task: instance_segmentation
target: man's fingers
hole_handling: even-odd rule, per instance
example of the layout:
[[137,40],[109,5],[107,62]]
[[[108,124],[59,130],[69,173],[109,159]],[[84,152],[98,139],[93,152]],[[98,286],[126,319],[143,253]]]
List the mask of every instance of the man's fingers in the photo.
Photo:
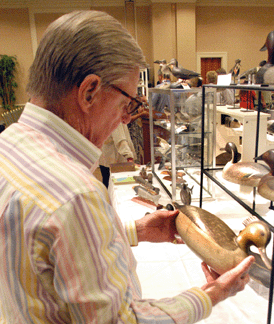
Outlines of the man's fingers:
[[239,264],[233,269],[232,270],[236,276],[239,275],[244,277],[248,272],[251,265],[254,263],[255,259],[253,256],[249,256],[246,258]]
[[217,279],[220,276],[213,270],[211,270],[205,262],[202,262],[202,269],[206,278],[207,282],[211,282]]

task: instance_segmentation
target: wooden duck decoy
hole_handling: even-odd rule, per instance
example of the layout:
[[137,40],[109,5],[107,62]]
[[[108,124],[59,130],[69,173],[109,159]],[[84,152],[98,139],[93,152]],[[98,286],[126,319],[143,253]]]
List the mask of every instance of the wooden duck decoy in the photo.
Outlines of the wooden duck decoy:
[[223,150],[227,151],[227,152],[232,154],[232,159],[224,167],[222,173],[222,177],[226,180],[237,184],[249,186],[253,187],[257,187],[261,178],[269,172],[269,168],[265,165],[259,163],[253,162],[237,162],[237,158],[238,152],[236,145],[232,142],[228,142]]
[[260,51],[268,51],[268,57],[267,62],[264,66],[260,68],[256,75],[256,83],[259,84],[266,84],[264,85],[274,84],[274,31],[271,31],[267,36],[266,41],[262,48],[261,47]]
[[257,157],[255,157],[255,160],[263,160],[270,167],[270,171],[265,175],[262,177],[258,185],[258,193],[263,197],[270,200],[270,201],[274,201],[274,150],[269,150]]
[[188,70],[179,66],[178,67],[178,63],[177,59],[173,58],[172,58],[170,62],[169,61],[168,66],[171,66],[171,68],[170,70],[174,77],[178,78],[179,79],[191,79],[191,78],[200,76],[200,74],[194,71]]
[[270,240],[271,234],[269,227],[263,222],[259,221],[251,223],[237,235],[231,230],[229,226],[216,216],[205,210],[198,207],[185,205],[181,206],[173,202],[174,207],[180,211],[176,219],[176,227],[179,234],[183,240],[187,245],[198,257],[204,261],[219,274],[221,274],[233,268],[245,258],[249,255],[250,250],[250,246],[254,245],[258,248],[261,258],[268,269],[271,269],[271,263],[266,254],[266,247]]

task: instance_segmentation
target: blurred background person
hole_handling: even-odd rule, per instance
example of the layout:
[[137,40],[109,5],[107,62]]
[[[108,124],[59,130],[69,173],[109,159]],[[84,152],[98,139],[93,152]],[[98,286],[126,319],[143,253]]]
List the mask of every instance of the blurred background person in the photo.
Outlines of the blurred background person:
[[102,150],[102,154],[99,160],[99,164],[102,176],[102,180],[107,189],[109,185],[110,173],[110,165],[116,163],[134,162],[136,155],[134,147],[126,124],[120,123],[119,125],[112,133],[104,143],[101,149]]

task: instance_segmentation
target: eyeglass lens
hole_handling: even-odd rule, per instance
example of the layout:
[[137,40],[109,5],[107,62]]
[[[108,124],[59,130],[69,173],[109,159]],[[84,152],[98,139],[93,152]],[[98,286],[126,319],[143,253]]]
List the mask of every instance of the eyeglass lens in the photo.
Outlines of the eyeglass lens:
[[142,104],[142,102],[137,99],[133,98],[135,99],[132,99],[128,106],[127,112],[129,113],[127,114],[131,114],[137,110]]

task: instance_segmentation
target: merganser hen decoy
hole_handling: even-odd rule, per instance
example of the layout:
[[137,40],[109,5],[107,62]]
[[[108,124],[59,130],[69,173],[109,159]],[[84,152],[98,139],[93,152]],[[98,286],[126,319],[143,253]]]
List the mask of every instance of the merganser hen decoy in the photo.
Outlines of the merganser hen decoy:
[[183,240],[187,245],[198,257],[204,261],[219,274],[221,274],[233,268],[245,258],[249,255],[250,248],[253,244],[258,248],[261,258],[268,269],[271,269],[271,263],[266,254],[266,248],[271,238],[271,233],[269,228],[265,222],[261,221],[252,222],[241,231],[238,236],[232,230],[229,226],[218,217],[207,211],[198,207],[186,205],[181,206],[173,202],[174,207],[180,211],[176,219],[176,227],[179,234]]
[[258,193],[263,197],[270,200],[270,201],[274,201],[274,150],[269,150],[257,157],[255,157],[255,160],[263,160],[270,168],[270,172],[261,178],[261,179],[258,185]]
[[232,154],[232,159],[224,167],[222,173],[222,177],[226,180],[237,184],[249,186],[253,187],[257,187],[262,177],[269,173],[270,170],[267,165],[262,164],[254,162],[237,162],[238,151],[235,143],[228,142],[225,147],[220,149]]
[[260,51],[268,51],[268,57],[267,62],[264,66],[260,68],[256,75],[256,83],[259,84],[266,84],[264,85],[274,84],[274,31],[271,31],[268,35],[266,39],[266,41],[262,48],[261,47]]
[[172,58],[170,62],[168,63],[168,67],[171,67],[170,70],[174,77],[178,78],[179,79],[191,79],[191,78],[200,76],[200,74],[196,72],[189,70],[186,69],[179,66],[178,67],[178,63],[177,59],[173,58]]

